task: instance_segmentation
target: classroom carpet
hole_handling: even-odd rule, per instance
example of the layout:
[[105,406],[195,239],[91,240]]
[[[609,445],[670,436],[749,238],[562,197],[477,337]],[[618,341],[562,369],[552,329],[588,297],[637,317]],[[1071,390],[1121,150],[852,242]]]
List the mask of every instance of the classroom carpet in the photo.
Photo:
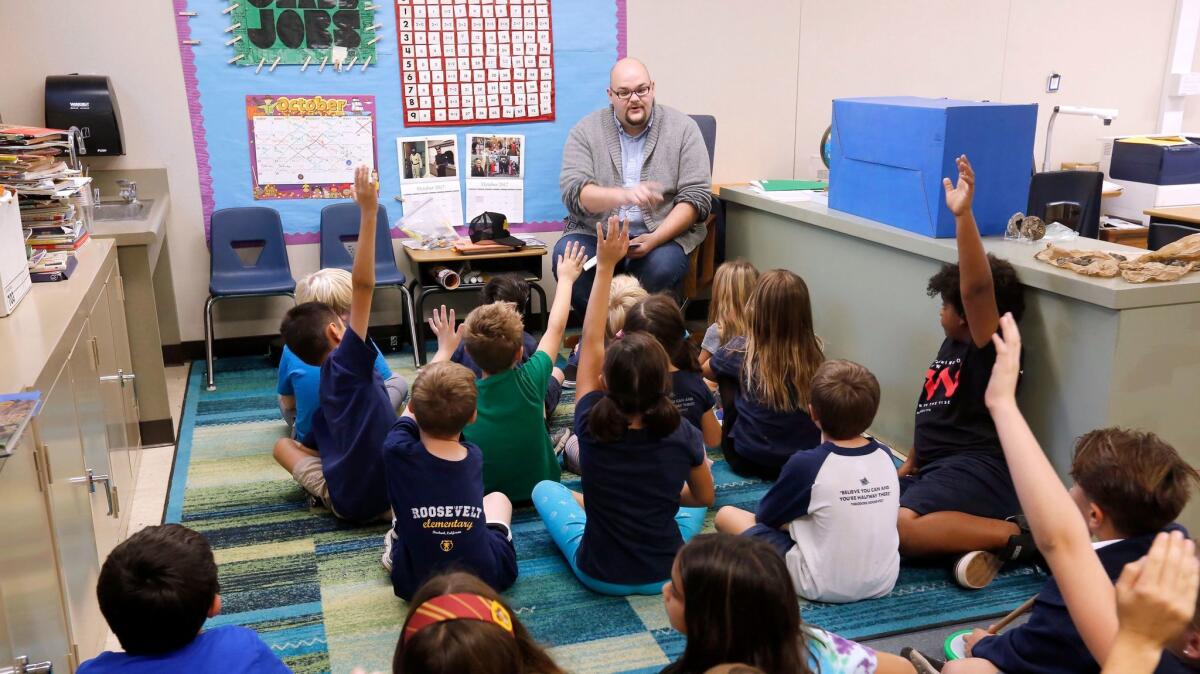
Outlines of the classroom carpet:
[[[209,627],[232,624],[254,628],[287,665],[300,674],[324,672],[346,674],[356,666],[387,672],[406,607],[394,594],[380,560],[386,524],[356,527],[339,521],[325,511],[309,511],[302,491],[271,457],[273,442],[286,433],[275,395],[276,371],[263,356],[218,359],[216,392],[205,391],[203,361],[191,367],[165,518],[203,532],[213,546],[220,571],[223,613],[207,622]],[[657,672],[681,653],[686,639],[670,628],[660,596],[617,598],[594,594],[578,584],[531,506],[515,511],[513,531],[521,577],[505,595],[523,623],[564,669],[574,672]],[[885,598],[844,605],[801,602],[803,620],[851,639],[864,639],[971,620],[982,621],[1008,612],[1037,592],[1045,577],[1028,566],[1005,571],[986,590],[971,592],[956,587],[948,569],[903,567],[895,590]],[[732,505],[753,509],[769,485],[734,475],[716,452],[717,506]],[[391,368],[411,382],[415,377],[410,354],[391,354],[387,359]],[[556,428],[570,423],[574,400],[569,389],[552,420]],[[578,480],[564,473],[564,483],[578,489]],[[711,532],[713,509],[704,528]]]

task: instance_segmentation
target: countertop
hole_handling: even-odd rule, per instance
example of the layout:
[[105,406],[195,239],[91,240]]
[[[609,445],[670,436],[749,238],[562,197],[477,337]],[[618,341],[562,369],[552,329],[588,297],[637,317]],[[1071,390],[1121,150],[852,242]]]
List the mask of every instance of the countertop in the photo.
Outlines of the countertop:
[[92,238],[76,252],[78,265],[72,277],[65,281],[33,284],[29,293],[9,316],[0,319],[0,392],[21,392],[36,386],[47,362],[51,358],[99,274],[110,264],[115,255],[115,243],[110,240]]
[[[1044,243],[1029,244],[989,236],[983,241],[987,251],[1012,262],[1022,284],[1092,304],[1115,310],[1200,302],[1200,272],[1194,272],[1175,282],[1134,284],[1119,278],[1101,278],[1084,276],[1034,259],[1034,255],[1045,247]],[[772,200],[746,188],[723,187],[719,196],[725,201],[754,208],[913,254],[951,263],[957,259],[956,243],[952,238],[936,239],[809,202],[787,203]],[[1093,239],[1081,238],[1058,244],[1063,248],[1114,252],[1136,257],[1146,250]]]

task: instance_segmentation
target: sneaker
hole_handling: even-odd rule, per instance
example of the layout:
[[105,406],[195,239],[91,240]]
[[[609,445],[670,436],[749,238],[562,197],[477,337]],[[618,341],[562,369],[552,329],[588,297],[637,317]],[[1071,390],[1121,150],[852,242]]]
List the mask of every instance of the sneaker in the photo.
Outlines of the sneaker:
[[995,577],[1003,565],[1003,560],[994,553],[986,551],[974,551],[962,555],[954,565],[954,576],[957,583],[962,587],[968,589],[981,589],[987,586]]
[[1019,526],[1020,534],[1011,536],[1005,548],[999,555],[1003,561],[1008,562],[1043,564],[1043,557],[1037,548],[1033,536],[1024,515],[1018,515],[1005,519]]
[[568,428],[562,428],[551,437],[551,439],[555,456],[559,456],[562,454],[571,435],[571,430]]
[[315,510],[328,509],[327,504],[320,497],[306,492],[306,505],[309,510]]
[[910,647],[906,647],[901,650],[901,656],[905,658],[913,665],[916,670],[917,674],[940,674],[941,670],[945,665],[945,661],[926,655],[914,648]]
[[576,385],[577,373],[577,363],[568,362],[563,369],[564,376],[564,380],[562,384],[563,388],[567,388],[574,389]]
[[393,518],[392,525],[384,536],[384,551],[382,555],[381,560],[383,567],[390,573],[392,569],[392,551],[394,543],[399,540],[394,531],[395,521]]
[[578,436],[573,434],[565,441],[563,451],[560,456],[560,461],[563,469],[569,472],[577,474],[581,473],[579,450]]

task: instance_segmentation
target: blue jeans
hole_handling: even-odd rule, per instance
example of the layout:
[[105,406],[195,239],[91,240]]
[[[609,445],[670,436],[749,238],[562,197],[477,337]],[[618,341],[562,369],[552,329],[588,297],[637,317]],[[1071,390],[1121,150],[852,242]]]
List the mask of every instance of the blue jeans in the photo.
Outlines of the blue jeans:
[[[586,514],[573,497],[571,491],[560,483],[546,480],[537,484],[532,493],[531,498],[552,539],[563,554],[571,569],[584,586],[597,593],[614,596],[643,595],[654,595],[660,593],[668,578],[656,582],[639,585],[628,585],[611,583],[592,578],[580,570],[576,562],[576,555],[585,530]],[[681,507],[675,518],[685,543],[697,535],[703,526],[707,509],[702,507]]]
[[[616,273],[627,273],[637,277],[644,288],[651,293],[675,289],[681,283],[689,268],[689,258],[677,242],[671,241],[656,248],[640,259],[627,259],[618,265]],[[557,280],[557,261],[571,241],[582,245],[588,258],[595,256],[597,241],[595,235],[572,233],[562,237],[555,245],[552,260],[552,270]],[[580,317],[584,315],[595,277],[595,268],[584,272],[574,284],[572,294],[572,307]],[[631,237],[636,235],[631,230]]]

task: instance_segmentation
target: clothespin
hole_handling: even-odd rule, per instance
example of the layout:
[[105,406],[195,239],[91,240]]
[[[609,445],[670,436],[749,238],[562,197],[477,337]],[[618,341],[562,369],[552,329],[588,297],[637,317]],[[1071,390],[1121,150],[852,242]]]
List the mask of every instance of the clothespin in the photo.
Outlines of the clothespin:
[[278,55],[270,67],[268,72],[273,72],[278,64],[280,63],[282,57]]
[[356,64],[358,57],[356,53],[355,56],[354,56],[346,67],[347,71],[351,70],[354,66]]
[[178,16],[189,17],[193,17],[197,16],[197,12],[193,11],[181,11],[177,13]]
[[231,65],[244,58],[245,54],[238,54],[226,62]]
[[378,23],[365,27],[364,31],[373,31],[378,30],[384,24]]
[[228,14],[241,5],[238,3],[234,3],[223,10],[221,14]]
[[367,42],[367,45],[373,45],[378,42],[382,39],[382,35],[377,35],[377,36],[373,38]]
[[304,72],[310,64],[312,57],[310,53],[306,58],[300,69],[301,72]]
[[360,72],[365,72],[372,59],[371,55],[369,55],[364,62],[361,67]]
[[256,66],[255,75],[259,74],[265,63],[265,56],[261,57],[260,61],[257,67]]
[[364,10],[373,10],[378,9],[378,6],[372,3],[373,4],[368,4],[364,5]]
[[243,36],[241,35],[237,35],[229,40],[225,41],[225,46],[231,46],[241,40]]
[[243,25],[240,22],[232,25],[228,27],[224,30],[225,33],[229,33],[232,32]]
[[186,39],[182,41],[182,44],[187,45],[200,45],[202,41],[194,39]]
[[329,59],[329,55],[327,53],[323,58],[322,62],[318,69],[318,72],[321,73],[326,65]]

